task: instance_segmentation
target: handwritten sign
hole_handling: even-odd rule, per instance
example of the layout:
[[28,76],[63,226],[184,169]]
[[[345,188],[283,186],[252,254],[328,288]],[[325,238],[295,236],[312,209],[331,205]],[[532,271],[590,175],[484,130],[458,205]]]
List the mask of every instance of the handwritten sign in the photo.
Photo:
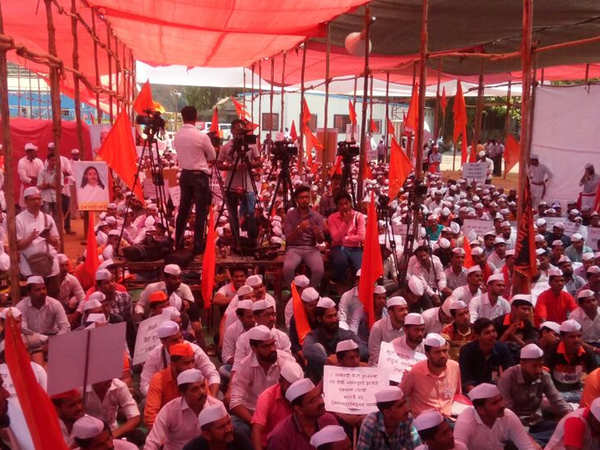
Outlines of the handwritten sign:
[[388,373],[386,378],[389,380],[389,375],[392,374],[398,375],[395,377],[399,382],[406,371],[410,370],[418,361],[426,359],[426,357],[423,353],[416,352],[410,357],[402,358],[397,354],[392,343],[386,342],[381,342],[378,364],[378,369],[381,369],[384,373]]
[[463,233],[471,239],[471,232],[474,232],[476,236],[483,236],[485,232],[489,231],[494,229],[492,221],[477,219],[465,219],[463,223]]
[[324,367],[323,390],[326,410],[332,412],[347,414],[352,414],[363,415],[377,410],[375,397],[375,393],[384,388],[387,384],[387,378],[378,368],[372,367],[363,367],[349,368],[326,365]]
[[167,318],[162,315],[157,315],[140,322],[136,339],[134,350],[134,355],[132,365],[144,363],[148,355],[156,346],[161,345],[160,340],[157,334],[157,329]]
[[487,174],[487,164],[481,163],[465,163],[462,167],[462,177],[469,182],[475,181],[479,184],[484,184],[486,180]]
[[588,246],[595,252],[600,250],[600,227],[589,227],[588,230],[587,235],[587,239],[586,241]]

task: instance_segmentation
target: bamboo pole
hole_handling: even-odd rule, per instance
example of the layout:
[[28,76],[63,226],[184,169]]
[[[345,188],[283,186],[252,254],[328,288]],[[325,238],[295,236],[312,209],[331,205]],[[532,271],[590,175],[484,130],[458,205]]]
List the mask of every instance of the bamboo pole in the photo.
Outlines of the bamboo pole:
[[243,104],[244,110],[248,111],[247,110],[247,104],[246,95],[247,91],[246,86],[246,74],[245,67],[242,68],[243,76],[243,86],[242,91],[243,95],[242,96],[243,100]]
[[[417,134],[415,138],[416,142],[416,160],[415,175],[417,180],[422,180],[423,140],[425,112],[426,80],[426,66],[428,43],[428,22],[429,0],[423,0],[422,12],[421,35],[420,58],[419,94],[418,101],[419,101]],[[415,221],[415,227],[418,226],[418,221]]]
[[474,129],[472,145],[471,151],[477,156],[477,148],[480,140],[482,123],[483,107],[484,81],[484,64],[482,59],[481,63],[478,84],[478,93],[476,107],[476,112]]
[[[96,37],[97,37],[96,26],[96,9],[92,8],[91,13],[92,18],[93,46],[94,63],[95,71],[95,80],[96,86],[100,87],[99,61],[98,60],[98,45]],[[102,119],[102,111],[100,105],[100,92],[97,90],[96,95],[97,123],[101,125]]]
[[21,117],[21,67],[18,63],[16,66],[17,70],[17,117]]
[[374,119],[373,118],[373,80],[374,82],[372,71],[371,73],[369,83],[369,101],[369,119],[368,129],[369,133],[368,134],[372,137],[371,132],[372,134],[371,127],[371,123]]
[[113,100],[112,90],[113,88],[112,77],[113,79],[112,68],[112,60],[111,43],[110,45],[111,37],[111,31],[110,27],[108,23],[106,23],[107,33],[106,43],[107,47],[108,74],[108,81],[109,89],[111,92],[108,97],[109,99],[109,118],[111,125],[114,123]]
[[389,70],[386,74],[386,86],[385,109],[385,123],[384,127],[385,131],[385,141],[386,151],[384,161],[388,161],[389,136],[388,124],[389,122],[389,93],[390,75]]
[[252,64],[251,69],[251,103],[250,108],[251,106],[251,113],[252,121],[254,124],[255,119],[254,118],[254,78],[255,66],[256,65]]
[[273,120],[273,111],[274,89],[274,61],[275,63],[274,57],[271,57],[271,62],[270,91],[270,127],[271,139],[273,140],[274,136],[272,134],[278,124],[275,124]]
[[131,74],[130,93],[131,109],[130,107],[131,113],[131,120],[133,124],[135,121],[135,111],[133,107],[133,104],[135,100],[136,94],[136,64],[135,59],[131,50],[129,50],[131,66]]
[[[52,102],[52,111],[53,135],[56,157],[56,168],[57,180],[60,180],[61,166],[60,152],[61,124],[61,105],[58,67],[52,64],[49,68],[50,91]],[[60,252],[63,252],[64,246],[64,223],[62,207],[62,187],[60,183],[56,183],[56,187],[55,191],[56,197],[56,225],[58,229],[60,242],[59,243]],[[52,0],[45,0],[48,38],[48,50],[51,55],[57,57],[55,34],[55,29],[52,12]]]
[[122,107],[119,95],[119,82],[121,67],[118,48],[119,44],[117,37],[111,31],[111,35],[112,33],[114,38],[115,52],[115,57],[114,55],[115,61],[115,90],[116,110],[118,116]]
[[[356,106],[357,92],[358,76],[354,76],[353,97],[353,106],[355,113],[356,111]],[[355,122],[352,123],[351,132],[351,141],[355,141],[356,126]]]
[[299,167],[298,167],[300,175],[302,175],[304,171],[304,140],[303,117],[303,105],[305,101],[304,97],[305,83],[305,73],[306,61],[307,41],[304,41],[303,45],[303,49],[301,71],[301,88],[300,92],[301,96],[299,122],[299,161]]
[[[407,135],[407,155],[409,159],[413,160],[413,154],[415,142],[415,136],[414,132],[408,132]],[[417,84],[416,80],[417,66],[416,60],[413,64],[413,74],[411,96],[416,88]],[[405,130],[406,125],[403,120],[402,129]]]
[[[10,261],[10,269],[9,273],[10,287],[10,295],[12,305],[16,305],[20,300],[19,269],[19,260],[16,245],[17,240],[15,219],[16,215],[16,201],[15,185],[16,179],[14,170],[12,170],[13,164],[12,144],[10,130],[10,115],[8,97],[8,74],[6,54],[7,48],[0,46],[0,112],[2,128],[2,136],[3,152],[5,164],[5,179],[4,188],[6,199],[7,215],[6,222],[9,246],[8,244],[8,250]],[[2,2],[0,2],[0,34],[4,34],[4,30],[2,10]]]
[[325,164],[325,158],[328,153],[329,149],[328,131],[329,99],[330,75],[330,58],[331,46],[330,23],[327,23],[326,59],[325,70],[325,95],[324,110],[323,141],[324,149],[322,153],[321,164],[321,168],[322,172],[321,177],[321,189],[323,189],[327,173],[327,168]]
[[507,136],[510,131],[510,115],[512,106],[511,97],[511,93],[512,81],[510,73],[509,72],[509,77],[508,84],[506,102],[507,108],[505,122],[505,136],[506,134]]
[[356,202],[359,203],[363,200],[363,183],[365,172],[364,168],[367,160],[366,121],[367,117],[368,84],[369,82],[369,57],[370,31],[371,21],[370,8],[367,4],[365,7],[365,26],[364,30],[365,48],[363,78],[364,76],[363,91],[363,98],[361,124],[361,141],[359,167],[359,175]]
[[258,81],[259,85],[258,90],[258,97],[259,101],[258,108],[258,134],[259,146],[262,141],[262,96],[261,98],[262,90],[262,62],[260,59],[258,64],[259,70],[259,77]]
[[285,123],[284,118],[285,88],[284,90],[285,75],[286,57],[287,55],[284,51],[283,56],[282,64],[281,85],[281,95],[280,118],[280,128],[282,132],[286,132],[284,127]]
[[434,145],[437,145],[437,141],[439,136],[440,102],[441,101],[440,94],[441,71],[442,57],[438,62],[436,93],[435,113],[434,122]]
[[[83,132],[82,128],[81,111],[79,76],[75,73],[73,73],[74,93],[75,115],[77,128],[78,146],[83,155],[84,147]],[[72,59],[73,66],[75,70],[79,70],[79,63],[78,28],[77,30],[78,23],[76,16],[77,10],[76,8],[77,0],[71,0],[71,11],[72,15],[71,17],[72,39],[73,44]]]

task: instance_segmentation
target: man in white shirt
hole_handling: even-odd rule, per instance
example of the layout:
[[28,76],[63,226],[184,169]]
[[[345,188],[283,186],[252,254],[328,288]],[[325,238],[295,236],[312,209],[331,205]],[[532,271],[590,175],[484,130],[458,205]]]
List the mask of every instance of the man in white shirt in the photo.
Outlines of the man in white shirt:
[[65,254],[58,254],[59,265],[60,269],[60,286],[58,299],[65,309],[65,312],[70,313],[74,312],[79,304],[85,299],[85,294],[79,280],[69,272],[70,267],[70,262],[68,258]]
[[546,192],[546,184],[552,180],[553,175],[546,165],[539,162],[539,157],[535,154],[530,155],[530,162],[527,169],[530,185],[532,200],[532,205],[535,209],[544,197]]
[[391,343],[397,355],[404,363],[405,370],[410,370],[411,367],[418,362],[426,359],[424,346],[423,344],[425,325],[424,321],[421,315],[416,313],[410,313],[405,317],[404,324],[404,328],[405,334],[391,341]]
[[498,271],[502,269],[505,263],[505,255],[507,247],[505,240],[501,237],[496,237],[494,241],[494,249],[492,253],[488,256],[487,261],[488,264],[493,271]]
[[181,192],[181,196],[176,223],[176,248],[181,249],[184,244],[184,235],[190,211],[193,203],[195,207],[194,242],[194,251],[200,253],[204,250],[204,234],[206,219],[211,201],[211,193],[209,183],[211,170],[207,162],[215,160],[216,154],[209,137],[196,128],[197,112],[194,106],[185,106],[181,112],[184,125],[175,136],[174,143],[181,172],[179,183]]
[[487,292],[473,298],[469,304],[469,310],[472,324],[479,318],[484,317],[493,320],[510,312],[510,303],[501,296],[504,292],[505,288],[504,277],[502,273],[494,273],[487,279]]
[[386,303],[388,314],[374,323],[370,330],[368,344],[369,354],[369,358],[368,362],[370,366],[377,366],[379,358],[381,342],[390,342],[397,338],[401,337],[404,333],[404,320],[408,313],[408,306],[406,300],[400,296],[395,296],[388,299]]
[[465,409],[458,417],[454,429],[455,438],[466,445],[468,449],[503,450],[509,441],[520,450],[536,450],[541,448],[526,432],[517,415],[505,406],[504,399],[496,386],[488,383],[482,383],[471,390],[468,394],[474,405]]
[[72,427],[72,432],[68,444],[73,443],[72,447],[82,450],[108,449],[121,450],[134,450],[138,447],[132,443],[119,439],[114,439],[109,427],[101,420],[89,415],[84,415],[75,421]]
[[21,191],[19,203],[20,207],[25,207],[24,194],[25,189],[32,186],[37,186],[37,178],[44,166],[44,165],[41,159],[37,158],[37,153],[38,147],[32,143],[27,143],[25,146],[25,151],[26,155],[19,159],[17,166],[17,171],[21,184]]
[[70,325],[63,307],[61,303],[54,298],[47,296],[46,286],[42,277],[38,276],[30,276],[27,280],[27,287],[29,296],[22,299],[16,306],[22,313],[22,328],[31,331],[46,335],[52,335],[65,333],[70,331]]
[[224,333],[222,350],[221,353],[221,359],[224,364],[220,369],[220,373],[223,374],[223,368],[228,365],[232,366],[236,349],[236,343],[241,335],[252,328],[255,324],[254,315],[252,310],[253,300],[243,300],[238,303],[236,311],[237,320],[228,327],[226,329]]
[[176,264],[166,264],[163,270],[164,281],[157,282],[148,284],[141,294],[139,299],[136,303],[135,308],[135,314],[140,319],[146,312],[150,295],[154,292],[159,291],[165,292],[169,298],[169,302],[171,306],[175,306],[180,311],[188,309],[180,301],[187,302],[188,307],[194,303],[194,298],[190,287],[181,281],[181,276],[182,272],[180,267]]
[[467,284],[459,287],[454,290],[451,295],[454,299],[463,301],[467,306],[475,296],[481,295],[481,286],[483,279],[482,271],[480,266],[476,264],[471,267],[467,270]]

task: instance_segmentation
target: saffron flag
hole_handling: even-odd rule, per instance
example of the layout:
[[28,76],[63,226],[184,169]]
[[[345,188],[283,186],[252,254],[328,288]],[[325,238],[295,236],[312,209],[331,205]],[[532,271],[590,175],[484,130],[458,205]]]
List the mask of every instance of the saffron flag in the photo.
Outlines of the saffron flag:
[[311,330],[302,301],[295,285],[293,281],[291,284],[291,289],[293,305],[293,315],[300,344],[302,345],[305,337]]
[[442,108],[443,114],[444,116],[446,111],[447,105],[447,101],[445,89],[445,87],[444,85],[442,92],[442,94],[440,104]]
[[99,158],[107,162],[108,165],[134,193],[140,201],[144,202],[144,198],[142,193],[140,181],[135,179],[138,169],[138,157],[132,132],[132,127],[127,113],[124,108],[116,119],[113,126],[109,132],[98,153]]
[[293,142],[297,141],[298,137],[294,120],[292,120],[292,122],[290,132],[290,137],[292,141]]
[[454,101],[453,111],[454,117],[454,129],[453,138],[456,145],[460,136],[462,136],[461,143],[461,163],[464,164],[467,160],[467,135],[466,131],[467,121],[467,117],[466,106],[462,90],[461,82],[457,80],[457,92]]
[[202,268],[201,291],[205,309],[209,308],[212,301],[212,297],[215,281],[216,253],[216,239],[217,239],[215,227],[214,207],[211,205],[209,213],[208,228],[205,249],[202,260]]
[[342,170],[341,166],[342,162],[342,156],[338,155],[337,154],[334,166],[331,169],[329,173],[330,177],[332,177],[335,175],[340,175],[342,174]]
[[94,213],[90,211],[89,215],[86,246],[86,256],[80,274],[88,279],[82,281],[82,284],[86,284],[83,281],[87,281],[90,285],[94,285],[96,272],[100,264],[99,260],[97,240],[96,238],[94,220]]
[[213,113],[211,121],[211,126],[209,131],[214,133],[218,133],[219,131],[219,123],[218,110],[216,106],[213,111]]
[[30,357],[22,340],[21,331],[13,317],[9,314],[5,322],[5,358],[24,417],[35,449],[40,450],[67,450],[68,446],[64,442],[56,411],[47,394],[37,381],[32,370]]
[[371,134],[374,134],[378,132],[378,129],[377,124],[374,119],[371,118],[370,121],[370,130]]
[[309,128],[309,124],[311,117],[311,113],[309,109],[305,98],[302,99],[301,121],[301,125],[303,128]]
[[519,162],[520,154],[520,144],[512,134],[507,134],[505,141],[505,149],[504,153],[505,167],[504,178],[506,179],[507,175],[514,166]]
[[348,104],[349,116],[350,121],[353,126],[356,126],[357,122],[357,118],[354,104],[353,103],[351,100],[348,100]]
[[230,98],[233,104],[236,111],[236,113],[240,119],[247,119],[249,118],[249,114],[241,103],[239,102],[232,96]]
[[593,211],[600,212],[600,185],[599,183],[597,190],[595,198],[594,206]]
[[389,195],[390,199],[395,199],[400,189],[413,169],[412,163],[394,137],[392,139],[391,143],[390,156],[389,181]]
[[463,238],[463,248],[465,252],[465,256],[463,265],[465,268],[469,268],[475,265],[475,264],[472,258],[472,253],[470,243],[466,235]]
[[418,126],[418,112],[419,108],[418,101],[418,86],[415,84],[413,87],[412,94],[408,110],[404,124],[404,130],[410,130],[416,133]]
[[133,106],[135,111],[139,114],[145,114],[149,110],[155,110],[155,105],[152,96],[151,88],[148,80],[143,85],[134,102]]
[[379,241],[378,222],[374,196],[372,192],[368,209],[364,247],[361,269],[361,276],[359,282],[359,297],[362,303],[368,319],[369,329],[374,324],[375,318],[373,296],[376,280],[383,275],[383,265]]
[[518,226],[518,230],[515,248],[515,260],[514,269],[525,277],[530,280],[537,274],[537,262],[534,227],[534,219],[529,182],[529,178],[527,177],[525,185],[521,209],[521,217]]
[[388,117],[387,119],[387,131],[389,136],[395,137],[395,130],[394,126],[392,122]]

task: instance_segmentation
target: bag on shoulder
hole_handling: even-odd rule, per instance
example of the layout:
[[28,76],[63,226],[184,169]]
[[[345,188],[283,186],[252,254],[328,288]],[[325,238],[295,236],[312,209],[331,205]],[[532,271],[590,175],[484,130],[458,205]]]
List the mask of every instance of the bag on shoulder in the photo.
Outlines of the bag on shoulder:
[[[46,237],[45,239],[46,245],[46,252],[39,252],[26,257],[27,262],[30,268],[32,275],[36,275],[41,276],[45,278],[51,275],[54,261],[54,257],[50,253],[49,245]],[[47,216],[44,212],[44,229],[47,229],[48,222],[47,220]]]

